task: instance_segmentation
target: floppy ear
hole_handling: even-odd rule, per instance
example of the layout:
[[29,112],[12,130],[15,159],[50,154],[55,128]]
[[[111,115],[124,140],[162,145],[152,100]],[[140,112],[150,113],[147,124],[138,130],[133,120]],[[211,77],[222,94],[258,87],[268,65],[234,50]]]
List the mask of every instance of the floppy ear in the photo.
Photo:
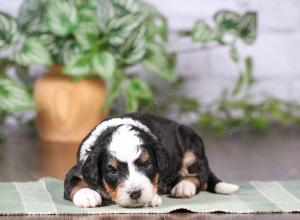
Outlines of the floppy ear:
[[156,159],[159,172],[160,173],[162,174],[167,173],[166,171],[170,170],[168,169],[170,165],[170,159],[171,159],[169,154],[166,149],[165,149],[159,144],[158,143],[154,149],[154,154]]
[[86,160],[82,165],[81,171],[84,181],[92,188],[100,193],[102,197],[106,199],[110,199],[110,197],[105,190],[101,184],[101,175],[99,165],[99,161],[101,158],[101,153],[99,152],[97,153],[91,153]]
[[93,188],[96,189],[100,187],[100,175],[98,165],[98,156],[93,154],[91,154],[91,156],[90,154],[84,163],[83,162],[82,169],[82,175],[86,183]]

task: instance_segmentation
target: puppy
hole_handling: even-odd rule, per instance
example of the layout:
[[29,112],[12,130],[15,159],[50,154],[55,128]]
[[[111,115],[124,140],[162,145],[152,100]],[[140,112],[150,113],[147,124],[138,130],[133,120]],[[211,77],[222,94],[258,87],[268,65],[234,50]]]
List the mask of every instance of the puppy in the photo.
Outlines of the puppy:
[[72,201],[76,206],[85,207],[93,207],[100,206],[103,200],[110,200],[123,207],[134,207],[159,206],[162,202],[159,194],[168,194],[175,198],[189,198],[204,190],[215,193],[228,194],[238,191],[238,186],[222,182],[211,172],[206,156],[202,139],[193,129],[170,120],[158,117],[145,113],[133,113],[106,119],[90,132],[80,145],[77,155],[77,164],[67,173],[64,184],[64,198]]

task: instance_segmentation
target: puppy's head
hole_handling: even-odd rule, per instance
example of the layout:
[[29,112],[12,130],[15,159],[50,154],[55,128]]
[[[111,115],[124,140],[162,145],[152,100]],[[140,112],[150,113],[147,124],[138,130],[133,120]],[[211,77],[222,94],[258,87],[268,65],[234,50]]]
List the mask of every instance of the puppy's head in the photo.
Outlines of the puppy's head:
[[154,152],[154,143],[151,138],[144,132],[135,127],[127,125],[122,125],[117,128],[112,133],[106,146],[98,159],[99,181],[101,186],[114,202],[123,207],[142,207],[151,201],[157,192],[158,170],[156,158]]

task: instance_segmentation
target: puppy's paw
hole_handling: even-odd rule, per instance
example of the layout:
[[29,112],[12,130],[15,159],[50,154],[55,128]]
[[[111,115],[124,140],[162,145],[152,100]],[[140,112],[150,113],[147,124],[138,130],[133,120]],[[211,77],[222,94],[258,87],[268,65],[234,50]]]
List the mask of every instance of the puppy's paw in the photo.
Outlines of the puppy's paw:
[[196,188],[195,184],[191,182],[186,180],[182,180],[175,185],[171,191],[171,196],[177,198],[191,198],[196,192]]
[[153,197],[152,201],[147,204],[146,203],[146,207],[157,207],[161,205],[162,204],[162,200],[160,196],[157,194]]
[[89,188],[82,188],[76,192],[73,198],[73,203],[77,206],[81,207],[88,208],[99,206],[101,205],[102,201],[102,199],[99,193]]

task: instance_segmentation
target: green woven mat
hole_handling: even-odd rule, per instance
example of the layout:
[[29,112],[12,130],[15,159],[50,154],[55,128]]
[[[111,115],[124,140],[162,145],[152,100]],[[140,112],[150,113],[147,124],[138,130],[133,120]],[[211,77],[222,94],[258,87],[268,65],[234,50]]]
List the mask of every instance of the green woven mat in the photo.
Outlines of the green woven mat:
[[193,212],[204,213],[215,212],[219,211],[229,213],[258,213],[281,212],[300,212],[300,181],[267,182],[255,181],[239,183],[240,189],[238,192],[232,195],[222,195],[205,192],[201,192],[196,196],[190,199],[174,199],[166,196],[162,196],[163,201],[162,206],[153,208],[122,208],[115,205],[110,205],[94,208],[79,208],[74,206],[72,202],[63,199],[63,188],[62,181],[51,178],[44,178],[36,182],[28,182],[0,183],[0,215],[44,214],[90,214],[113,213],[167,213],[179,209],[185,209]]

